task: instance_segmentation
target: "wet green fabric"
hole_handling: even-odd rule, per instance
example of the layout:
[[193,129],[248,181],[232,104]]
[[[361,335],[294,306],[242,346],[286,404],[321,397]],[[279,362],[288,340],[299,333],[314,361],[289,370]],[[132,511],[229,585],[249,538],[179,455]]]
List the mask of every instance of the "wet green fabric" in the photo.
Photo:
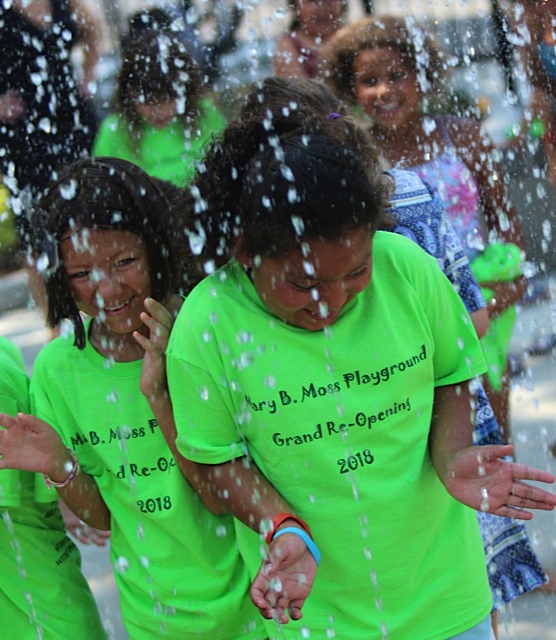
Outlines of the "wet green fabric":
[[93,155],[118,157],[134,163],[150,175],[169,181],[179,186],[183,186],[190,182],[196,172],[196,164],[203,156],[203,146],[213,134],[222,130],[226,123],[226,119],[211,100],[203,99],[200,103],[200,114],[197,121],[186,127],[179,121],[175,121],[163,129],[157,129],[145,121],[139,142],[134,144],[130,138],[127,121],[119,114],[111,114],[101,123],[93,148]]
[[[58,507],[58,493],[54,490],[47,492],[43,478],[38,474],[14,470],[1,470],[0,475],[0,616],[3,628],[2,637],[17,640],[59,640],[67,638],[73,640],[102,640],[106,637],[93,596],[80,568],[81,558],[79,550],[66,534],[62,516]],[[14,344],[4,339],[0,341],[0,411],[13,415],[19,411],[28,412],[28,379],[22,367],[23,361],[21,353]],[[40,500],[38,500],[36,486],[39,488]]]
[[[276,638],[292,640],[336,638],[354,640],[387,637],[397,640],[443,640],[475,625],[490,612],[490,594],[481,540],[475,513],[448,495],[436,474],[427,451],[435,387],[461,383],[483,372],[485,365],[474,328],[460,298],[435,261],[411,241],[395,234],[377,232],[373,243],[372,276],[369,286],[346,304],[334,325],[322,331],[310,331],[281,322],[262,302],[245,270],[235,261],[201,282],[188,296],[176,320],[167,352],[167,369],[178,433],[177,445],[183,455],[203,464],[218,464],[249,454],[263,473],[298,515],[308,522],[322,555],[313,590],[303,607],[303,619],[274,629]],[[260,555],[255,547],[250,566],[254,573],[260,564]]]

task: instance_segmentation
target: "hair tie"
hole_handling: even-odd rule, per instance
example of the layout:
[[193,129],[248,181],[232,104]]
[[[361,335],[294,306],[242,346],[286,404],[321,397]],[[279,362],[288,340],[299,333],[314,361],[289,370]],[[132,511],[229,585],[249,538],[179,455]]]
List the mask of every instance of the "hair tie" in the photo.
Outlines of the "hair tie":
[[335,112],[331,112],[333,113],[328,114],[327,118],[329,121],[333,121],[339,118],[340,118],[344,117],[340,114]]

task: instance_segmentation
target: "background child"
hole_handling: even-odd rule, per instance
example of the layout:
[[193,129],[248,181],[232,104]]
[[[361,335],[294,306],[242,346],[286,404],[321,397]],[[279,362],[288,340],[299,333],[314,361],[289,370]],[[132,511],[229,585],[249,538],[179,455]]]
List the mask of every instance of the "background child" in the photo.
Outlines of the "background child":
[[[337,92],[343,99],[359,105],[371,120],[370,130],[377,148],[388,167],[397,166],[413,170],[434,189],[443,205],[471,261],[495,242],[500,249],[503,263],[507,254],[511,254],[510,244],[515,246],[516,259],[507,275],[498,281],[496,272],[480,285],[489,290],[487,303],[492,326],[482,344],[488,364],[485,386],[499,425],[506,439],[509,435],[509,378],[507,374],[507,351],[515,316],[514,305],[525,292],[526,282],[520,274],[520,253],[524,248],[519,220],[508,199],[502,173],[491,142],[476,121],[462,118],[428,115],[421,110],[423,100],[432,89],[440,84],[444,63],[425,32],[415,24],[408,26],[403,18],[380,16],[359,21],[342,29],[330,40],[328,54],[331,81]],[[491,266],[497,262],[489,258]]]
[[203,93],[202,78],[192,56],[176,34],[163,28],[140,31],[126,41],[122,54],[122,63],[117,84],[115,112],[102,122],[93,147],[93,155],[119,157],[135,163],[150,175],[182,185],[190,181],[196,170],[196,163],[202,158],[202,146],[214,132],[221,130],[225,124],[225,119],[211,99]]
[[289,4],[294,13],[293,20],[287,31],[277,41],[273,64],[275,74],[282,77],[314,78],[322,74],[324,63],[322,52],[326,42],[334,32],[342,26],[348,11],[348,0],[290,0]]
[[45,268],[49,324],[56,325],[66,318],[75,328],[49,343],[37,356],[31,389],[33,415],[19,413],[16,419],[2,413],[0,422],[8,429],[0,434],[1,468],[18,468],[45,472],[71,510],[92,527],[112,530],[111,551],[124,623],[131,639],[150,639],[160,636],[183,640],[203,636],[224,640],[261,638],[257,630],[258,615],[248,598],[248,575],[237,550],[232,516],[210,514],[199,495],[215,510],[223,510],[199,484],[191,466],[175,451],[175,428],[165,380],[164,353],[173,318],[183,299],[173,293],[181,286],[181,256],[173,240],[173,226],[179,226],[161,189],[141,169],[121,159],[87,159],[67,168],[42,201],[41,262]]
[[[472,447],[471,392],[466,382],[484,369],[479,343],[461,301],[434,261],[407,239],[374,230],[381,224],[382,192],[355,154],[332,131],[342,122],[283,108],[263,123],[257,118],[231,123],[205,158],[206,169],[191,191],[196,218],[188,229],[193,242],[206,238],[200,258],[215,261],[225,252],[236,257],[191,291],[177,319],[167,352],[168,377],[178,432],[178,447],[218,489],[235,516],[256,531],[265,531],[272,545],[285,538],[287,547],[279,560],[274,546],[252,586],[253,598],[265,616],[282,619],[289,606],[304,621],[280,628],[281,637],[365,638],[382,632],[402,640],[419,637],[443,640],[476,627],[477,638],[490,638],[489,591],[478,527],[473,513],[454,500],[498,514],[532,517],[515,506],[551,508],[556,497],[521,484],[516,477],[552,480],[554,476],[500,460],[512,446]],[[295,591],[290,578],[296,562],[305,577]],[[317,554],[310,532],[323,555],[316,573]]]
[[[66,535],[63,519],[57,504],[58,497],[55,491],[48,491],[41,476],[25,471],[3,470],[0,475],[0,608],[2,612],[5,637],[25,639],[38,638],[75,638],[79,640],[99,640],[107,637],[102,625],[93,596],[80,568],[81,557],[78,549]],[[16,346],[3,337],[0,341],[0,410],[12,416],[29,410],[28,379],[24,369],[23,356]]]

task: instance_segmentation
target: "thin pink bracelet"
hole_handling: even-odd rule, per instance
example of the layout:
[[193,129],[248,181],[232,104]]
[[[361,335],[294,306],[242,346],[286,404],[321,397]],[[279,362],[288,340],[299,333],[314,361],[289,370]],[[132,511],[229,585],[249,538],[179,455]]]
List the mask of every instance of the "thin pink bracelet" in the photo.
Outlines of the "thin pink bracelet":
[[68,447],[67,449],[69,453],[72,460],[72,467],[67,477],[64,481],[60,482],[56,482],[50,479],[48,475],[42,474],[48,489],[53,487],[57,488],[61,488],[66,486],[75,479],[80,469],[79,464],[75,452]]

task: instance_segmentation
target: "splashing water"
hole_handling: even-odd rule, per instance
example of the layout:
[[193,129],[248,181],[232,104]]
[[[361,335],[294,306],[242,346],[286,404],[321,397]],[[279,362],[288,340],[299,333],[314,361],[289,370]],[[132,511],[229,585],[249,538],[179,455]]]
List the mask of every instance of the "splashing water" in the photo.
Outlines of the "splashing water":
[[480,505],[480,510],[483,512],[488,512],[490,505],[489,500],[488,493],[486,488],[482,488],[481,491],[481,497],[482,497]]
[[303,234],[304,228],[304,223],[302,219],[298,216],[292,215],[291,217],[292,223],[297,234],[297,235],[301,236]]

